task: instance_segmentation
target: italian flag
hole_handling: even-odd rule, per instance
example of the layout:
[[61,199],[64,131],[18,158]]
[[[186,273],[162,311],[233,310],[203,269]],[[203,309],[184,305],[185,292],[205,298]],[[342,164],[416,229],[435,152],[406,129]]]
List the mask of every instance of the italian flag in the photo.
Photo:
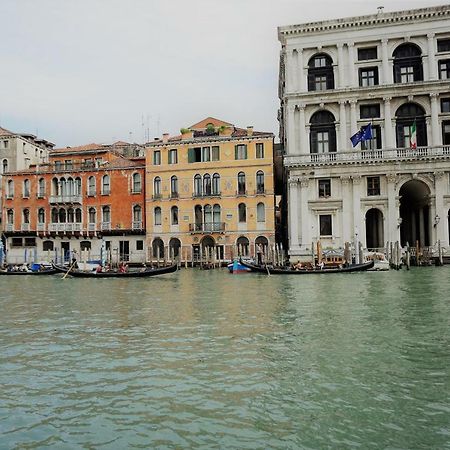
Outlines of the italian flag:
[[412,126],[411,125],[410,136],[410,146],[412,149],[416,149],[417,147],[417,135],[416,126],[416,122],[415,120]]

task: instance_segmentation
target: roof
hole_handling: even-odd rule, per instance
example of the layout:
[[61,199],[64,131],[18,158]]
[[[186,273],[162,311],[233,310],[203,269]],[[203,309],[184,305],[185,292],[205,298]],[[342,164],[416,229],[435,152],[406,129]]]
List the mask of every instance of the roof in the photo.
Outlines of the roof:
[[4,136],[15,135],[16,133],[10,131],[4,128],[0,127],[0,136]]
[[55,153],[75,153],[87,151],[100,150],[107,150],[106,146],[102,144],[91,143],[91,144],[73,147],[60,148],[54,149],[51,151],[51,155]]
[[232,124],[212,117],[208,117],[195,124],[190,126],[189,129],[193,130],[197,130],[206,129],[207,125],[209,124],[213,124],[215,128],[223,126],[227,127],[231,127],[234,125]]

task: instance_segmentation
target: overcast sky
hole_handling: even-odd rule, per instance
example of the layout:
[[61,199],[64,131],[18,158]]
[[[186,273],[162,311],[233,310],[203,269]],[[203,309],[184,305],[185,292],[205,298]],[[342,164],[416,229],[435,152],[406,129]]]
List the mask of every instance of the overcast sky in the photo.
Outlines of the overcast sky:
[[151,139],[164,133],[178,134],[180,127],[187,127],[208,116],[216,117],[242,127],[253,125],[257,131],[279,132],[276,118],[279,105],[277,95],[279,44],[277,38],[277,26],[356,15],[376,13],[377,6],[384,5],[386,11],[391,11],[443,4],[437,0],[375,0],[150,0],[0,0],[0,126],[18,132],[30,132],[56,143],[58,147],[91,143],[113,143],[116,139],[143,143],[148,128]]

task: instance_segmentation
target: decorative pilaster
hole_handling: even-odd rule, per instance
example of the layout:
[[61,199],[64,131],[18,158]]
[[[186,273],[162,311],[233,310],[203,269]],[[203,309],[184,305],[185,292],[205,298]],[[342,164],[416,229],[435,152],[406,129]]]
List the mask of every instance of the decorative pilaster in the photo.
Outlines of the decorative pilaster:
[[303,248],[308,247],[311,241],[310,223],[310,219],[308,216],[308,205],[309,179],[306,177],[301,177],[300,180],[300,192],[301,196],[300,201],[301,232],[301,245]]
[[438,100],[438,94],[434,92],[430,93],[431,111],[431,130],[432,134],[431,139],[431,145],[437,146],[441,144],[441,134],[439,128],[439,124],[438,117],[439,113]]
[[381,41],[382,45],[381,50],[382,48],[382,83],[385,84],[391,84],[392,80],[389,69],[389,65],[388,44],[388,39],[382,39]]
[[303,49],[301,48],[297,48],[297,71],[298,81],[299,91],[301,92],[305,92],[307,91],[306,80],[305,70],[304,66]]
[[343,242],[351,242],[353,237],[351,232],[353,223],[352,222],[351,197],[352,198],[350,186],[350,176],[346,175],[340,177],[341,182],[342,198],[342,234]]
[[428,47],[428,67],[429,77],[428,75],[429,80],[436,80],[438,77],[436,64],[435,51],[436,51],[435,34],[433,33],[428,33],[427,35]]
[[299,128],[300,142],[300,154],[308,154],[309,152],[307,137],[306,125],[305,116],[305,109],[306,105],[302,103],[298,105],[299,111],[299,124],[300,130]]
[[358,101],[353,99],[351,100],[350,101],[350,124],[351,128],[350,131],[352,135],[358,131],[357,116],[356,108],[357,102]]
[[299,247],[299,236],[298,232],[299,228],[299,219],[298,208],[299,204],[298,195],[298,178],[289,178],[288,185],[289,183],[289,242],[291,249]]
[[337,60],[338,67],[339,79],[339,83],[338,87],[341,88],[345,87],[345,66],[344,57],[343,46],[342,42],[337,44],[338,54],[338,62]]
[[392,119],[391,110],[391,106],[390,102],[392,97],[384,97],[384,124],[385,144],[385,148],[390,149],[395,148],[393,137]]
[[346,105],[345,107],[346,102],[345,100],[341,100],[340,102],[339,100],[340,115],[339,119],[340,125],[340,151],[344,151],[346,150],[348,145],[347,138],[347,132],[346,111]]
[[400,241],[400,228],[401,222],[399,216],[399,209],[397,204],[395,192],[396,192],[397,175],[393,173],[388,173],[386,176],[387,183],[388,199],[388,234],[387,239],[391,242],[395,243],[396,241]]
[[295,130],[295,110],[296,106],[291,104],[288,108],[287,132],[288,141],[287,144],[287,153],[291,155],[298,154],[296,147]]
[[354,58],[355,60],[354,53],[354,43],[350,41],[347,45],[348,49],[348,67],[349,71],[348,76],[349,86],[353,87],[354,85],[355,87],[355,75]]

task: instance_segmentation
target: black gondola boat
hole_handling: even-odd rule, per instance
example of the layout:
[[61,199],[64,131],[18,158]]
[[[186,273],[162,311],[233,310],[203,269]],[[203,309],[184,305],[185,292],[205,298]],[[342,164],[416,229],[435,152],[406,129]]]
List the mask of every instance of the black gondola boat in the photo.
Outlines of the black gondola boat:
[[58,272],[59,271],[54,268],[50,268],[48,269],[32,271],[17,271],[19,270],[11,271],[0,271],[0,275],[15,275],[13,276],[20,275],[24,275],[22,276],[29,275],[35,276],[46,275],[52,275],[58,273]]
[[72,268],[68,269],[67,267],[55,265],[53,266],[56,271],[62,273],[67,274],[74,277],[85,278],[126,278],[147,277],[175,272],[178,269],[177,264],[172,265],[164,267],[156,268],[146,268],[140,271],[129,271],[125,272],[113,271],[102,272],[90,271],[85,271],[77,269]]
[[311,269],[300,269],[276,268],[269,266],[261,266],[255,265],[245,262],[241,260],[240,263],[244,266],[249,268],[251,272],[255,272],[274,275],[281,274],[297,275],[318,274],[341,273],[348,273],[366,271],[374,266],[374,261],[370,261],[362,264],[355,264],[344,267],[338,267],[318,269],[315,268]]

